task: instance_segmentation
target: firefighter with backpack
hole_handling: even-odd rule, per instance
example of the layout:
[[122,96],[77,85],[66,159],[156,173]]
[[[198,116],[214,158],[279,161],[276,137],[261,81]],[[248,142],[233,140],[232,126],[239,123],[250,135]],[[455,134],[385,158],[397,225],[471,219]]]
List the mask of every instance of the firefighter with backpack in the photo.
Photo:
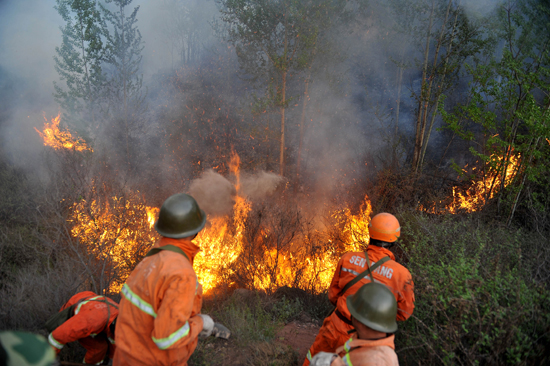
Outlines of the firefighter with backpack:
[[75,294],[59,311],[46,322],[46,328],[49,333],[48,342],[58,355],[64,345],[77,340],[87,351],[84,360],[85,364],[101,364],[107,356],[113,360],[115,351],[115,326],[118,313],[118,303],[105,296],[98,295],[90,291],[86,291]]
[[335,309],[325,320],[313,344],[309,350],[303,366],[308,366],[314,355],[320,352],[332,352],[344,344],[349,338],[349,332],[353,331],[350,311],[347,304],[347,297],[354,294],[366,283],[375,282],[385,285],[394,295],[397,303],[396,321],[404,321],[412,315],[414,308],[414,284],[410,272],[403,266],[395,261],[395,255],[388,249],[394,245],[400,235],[400,225],[396,217],[388,213],[381,213],[374,216],[369,225],[370,243],[365,252],[352,252],[344,254],[339,261],[329,288],[328,296]]

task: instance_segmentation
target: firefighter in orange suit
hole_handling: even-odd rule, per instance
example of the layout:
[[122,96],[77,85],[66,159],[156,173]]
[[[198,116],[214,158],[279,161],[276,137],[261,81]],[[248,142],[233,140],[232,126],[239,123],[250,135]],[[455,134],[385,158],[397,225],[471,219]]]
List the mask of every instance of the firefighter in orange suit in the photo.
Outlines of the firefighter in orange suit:
[[66,343],[77,341],[87,350],[83,363],[92,364],[100,364],[108,353],[110,359],[114,358],[115,348],[115,337],[114,332],[116,321],[118,314],[118,304],[114,301],[107,297],[98,295],[90,291],[85,291],[76,294],[70,298],[68,302],[59,310],[62,311],[74,305],[74,310],[71,310],[70,318],[55,329],[49,334],[48,341],[58,354]]
[[398,358],[395,352],[394,337],[393,333],[397,330],[396,316],[397,312],[397,305],[395,297],[386,286],[376,283],[367,283],[353,295],[348,297],[346,302],[351,314],[352,325],[356,331],[346,343],[338,348],[335,353],[319,352],[312,359],[310,366],[398,366]]
[[192,267],[193,259],[200,249],[191,241],[205,225],[206,216],[192,197],[186,194],[177,194],[168,198],[162,205],[155,227],[161,238],[138,266],[132,272],[122,290],[120,313],[117,323],[117,350],[113,364],[133,366],[146,365],[187,365],[187,361],[197,346],[198,336],[209,336],[212,332],[215,322],[207,315],[200,314],[202,303],[202,288]]
[[[381,213],[374,216],[369,225],[370,243],[366,252],[374,281],[383,284],[389,288],[396,298],[398,309],[396,320],[403,321],[407,319],[412,315],[414,308],[414,284],[410,272],[403,266],[395,261],[395,256],[389,249],[400,236],[400,226],[396,217],[388,213]],[[345,287],[357,277],[368,272],[366,256],[364,252],[351,252],[343,255],[338,264],[330,286],[328,295],[331,302],[336,307],[332,314],[326,318],[313,344],[309,350],[303,366],[309,365],[312,357],[319,352],[332,352],[347,341],[349,337],[348,331],[353,329],[347,304],[347,297],[355,293],[363,284],[371,282],[371,275],[366,275],[350,287]]]

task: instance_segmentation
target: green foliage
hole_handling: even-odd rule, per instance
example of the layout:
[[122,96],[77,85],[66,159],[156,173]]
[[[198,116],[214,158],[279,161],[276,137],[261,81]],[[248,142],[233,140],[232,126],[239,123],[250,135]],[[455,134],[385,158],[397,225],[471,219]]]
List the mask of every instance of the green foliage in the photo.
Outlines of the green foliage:
[[[417,213],[402,220],[406,234],[408,261],[407,265],[413,275],[415,283],[416,308],[412,317],[402,325],[396,338],[399,358],[406,364],[421,360],[427,364],[465,365],[476,364],[500,365],[507,364],[539,364],[544,358],[545,346],[550,339],[547,331],[550,324],[550,291],[544,284],[533,280],[531,271],[536,264],[522,257],[523,250],[533,245],[522,232],[504,229],[493,224],[480,222],[474,217],[463,218],[454,216],[432,218]],[[538,257],[544,261],[540,251]]]
[[284,296],[273,306],[272,313],[275,319],[280,323],[287,323],[295,319],[303,310],[304,312],[304,307],[300,299],[301,298],[288,299]]
[[[507,224],[510,223],[526,186],[536,186],[541,178],[548,175],[548,163],[550,159],[550,152],[547,142],[550,137],[550,101],[547,97],[550,93],[548,35],[548,25],[547,18],[550,8],[547,4],[533,0],[526,0],[500,7],[493,26],[496,34],[504,41],[502,48],[489,57],[485,63],[477,63],[466,68],[472,78],[467,102],[458,105],[452,113],[446,113],[440,105],[439,109],[448,128],[464,140],[473,141],[470,152],[485,164],[485,176],[480,178],[499,176],[501,185],[493,188],[499,195],[499,201],[507,202],[508,206]],[[511,166],[513,158],[518,160],[513,181],[507,189],[503,189],[507,169]],[[539,199],[531,195],[530,200]]]
[[80,130],[87,128],[87,124],[97,119],[97,111],[101,102],[105,76],[102,70],[101,65],[104,60],[106,50],[103,39],[107,31],[103,20],[94,0],[56,0],[57,4],[55,8],[66,23],[61,29],[62,33],[62,46],[56,47],[55,68],[64,84],[65,88],[54,82],[55,91],[54,95],[56,100],[68,114],[68,121]]

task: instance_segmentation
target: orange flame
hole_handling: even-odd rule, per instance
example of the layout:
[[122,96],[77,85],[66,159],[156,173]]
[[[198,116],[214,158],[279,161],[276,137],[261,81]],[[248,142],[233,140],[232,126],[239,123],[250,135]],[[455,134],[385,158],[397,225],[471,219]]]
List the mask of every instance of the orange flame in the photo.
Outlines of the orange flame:
[[[493,172],[484,179],[473,183],[463,194],[459,191],[457,187],[453,187],[453,201],[444,208],[443,212],[455,214],[459,211],[472,212],[479,210],[491,199],[495,196],[502,182],[501,174],[497,172]],[[512,181],[516,173],[520,154],[510,156],[510,161],[507,167],[504,180],[504,187],[508,186]],[[426,208],[421,205],[419,207],[420,210],[432,213],[440,213],[434,205],[430,208]]]
[[[144,256],[157,239],[157,234],[152,230],[151,215],[155,216],[159,209],[146,206],[138,193],[125,198],[115,197],[108,199],[95,198],[88,201],[83,199],[73,204],[68,222],[72,224],[71,235],[86,248],[91,257],[102,263],[108,264],[100,273],[95,273],[95,277],[103,279],[109,290],[114,293],[118,292],[137,263],[136,259]],[[98,268],[104,268],[101,264]]]
[[66,149],[78,151],[84,151],[88,150],[93,152],[92,148],[87,146],[83,139],[75,137],[67,130],[59,130],[60,116],[58,113],[58,117],[52,118],[51,125],[44,116],[45,122],[43,132],[41,132],[35,128],[35,129],[44,141],[44,146],[49,146],[57,150],[62,149]]
[[[369,241],[368,225],[372,210],[369,198],[365,197],[358,213],[353,214],[349,208],[334,210],[327,209],[327,224],[285,235],[286,224],[277,227],[280,219],[286,220],[292,213],[282,212],[283,217],[276,217],[274,225],[259,225],[256,234],[251,235],[250,220],[258,217],[251,217],[252,203],[241,195],[239,184],[239,157],[233,153],[230,160],[229,169],[235,180],[236,191],[232,214],[222,217],[209,218],[207,225],[193,241],[202,249],[195,257],[193,266],[206,294],[218,287],[235,285],[236,281],[248,287],[271,292],[282,286],[297,287],[319,293],[328,289],[337,261],[344,252],[364,250]],[[108,270],[101,269],[99,278],[108,277],[110,292],[118,292],[139,259],[143,257],[158,237],[153,228],[159,209],[147,206],[138,192],[123,198],[117,197],[81,200],[73,204],[69,221],[72,225],[71,235],[87,248],[88,253],[100,263],[107,263]],[[274,231],[283,228],[283,234]],[[96,196],[95,189],[91,196]]]

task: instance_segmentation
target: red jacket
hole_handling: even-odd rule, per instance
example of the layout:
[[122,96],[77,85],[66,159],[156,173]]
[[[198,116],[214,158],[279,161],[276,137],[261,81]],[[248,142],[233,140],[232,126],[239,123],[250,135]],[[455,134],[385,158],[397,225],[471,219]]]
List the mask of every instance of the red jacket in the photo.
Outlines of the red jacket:
[[145,258],[132,272],[121,292],[123,296],[120,305],[120,314],[116,324],[117,342],[117,350],[114,360],[114,365],[138,366],[143,365],[186,365],[198,342],[198,335],[203,327],[202,319],[199,315],[202,304],[202,288],[192,267],[192,261],[200,249],[188,239],[173,239],[162,237],[153,248],[170,244],[182,249],[188,256],[189,260],[181,254],[165,250]]
[[346,366],[350,365],[357,366],[398,366],[398,359],[394,349],[394,335],[378,340],[366,340],[356,339],[355,336],[349,339],[343,346],[339,347],[336,351],[342,358]]
[[[396,320],[403,321],[409,318],[412,314],[414,310],[414,284],[410,272],[403,266],[395,261],[395,257],[391,251],[385,248],[369,245],[367,251],[371,265],[388,255],[391,259],[374,270],[373,276],[375,281],[383,284],[389,288],[395,296],[397,301],[398,309]],[[366,276],[339,297],[337,296],[347,283],[366,270],[366,262],[364,252],[351,252],[343,255],[338,264],[329,289],[329,299],[346,318],[350,320],[350,314],[347,305],[346,300],[348,296],[357,292],[360,287],[371,281],[369,275]]]
[[[85,362],[91,364],[101,363],[109,351],[109,358],[113,358],[115,350],[115,342],[109,326],[118,317],[118,304],[112,300],[104,296],[100,296],[90,291],[86,291],[75,294],[59,311],[78,303],[74,310],[74,315],[51,333],[48,338],[50,344],[58,354],[65,344],[70,342],[77,341],[87,350],[85,357]],[[104,301],[108,301],[112,305],[108,305]]]

